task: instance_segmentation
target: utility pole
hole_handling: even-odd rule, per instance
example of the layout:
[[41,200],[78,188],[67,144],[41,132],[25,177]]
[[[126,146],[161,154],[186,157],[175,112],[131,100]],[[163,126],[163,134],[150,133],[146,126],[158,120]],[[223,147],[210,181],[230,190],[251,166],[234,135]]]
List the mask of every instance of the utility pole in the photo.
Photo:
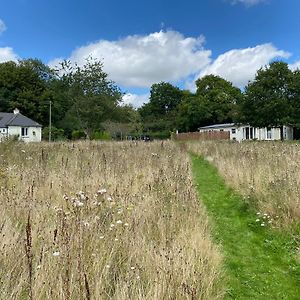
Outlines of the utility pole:
[[49,142],[51,142],[51,138],[52,122],[52,102],[50,99],[49,112]]

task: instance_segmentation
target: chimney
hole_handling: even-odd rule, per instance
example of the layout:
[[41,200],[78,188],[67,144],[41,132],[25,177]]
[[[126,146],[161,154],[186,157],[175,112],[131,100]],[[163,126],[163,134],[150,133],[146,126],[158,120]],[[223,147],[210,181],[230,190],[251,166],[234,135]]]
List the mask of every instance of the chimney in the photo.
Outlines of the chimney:
[[18,110],[20,109],[15,108],[13,112],[16,116],[17,113],[18,115],[20,111]]

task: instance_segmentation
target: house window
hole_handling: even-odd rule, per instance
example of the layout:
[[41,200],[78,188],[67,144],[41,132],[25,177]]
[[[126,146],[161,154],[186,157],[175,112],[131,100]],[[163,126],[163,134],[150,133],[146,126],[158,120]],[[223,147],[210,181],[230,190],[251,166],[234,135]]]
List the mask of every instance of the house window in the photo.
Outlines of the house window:
[[22,127],[21,130],[21,136],[23,137],[28,136],[28,128],[24,127]]
[[234,128],[232,128],[231,132],[232,130],[232,134],[235,134],[236,133],[236,129]]

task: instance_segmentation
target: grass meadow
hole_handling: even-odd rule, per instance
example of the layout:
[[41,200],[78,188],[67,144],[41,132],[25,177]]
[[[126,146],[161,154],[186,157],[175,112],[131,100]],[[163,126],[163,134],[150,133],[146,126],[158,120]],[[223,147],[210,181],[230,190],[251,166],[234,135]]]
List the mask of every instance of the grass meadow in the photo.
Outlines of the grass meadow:
[[[111,143],[80,142],[76,143],[28,144],[0,143],[0,266],[0,299],[7,299],[218,299],[224,296],[222,257],[219,247],[212,242],[211,231],[205,210],[199,202],[191,171],[190,159],[186,151],[170,142],[135,143],[131,142]],[[216,152],[209,154],[216,159]],[[294,151],[293,145],[288,151]]]
[[268,223],[275,227],[288,227],[299,222],[300,214],[300,144],[294,143],[270,142],[246,142],[242,143],[208,141],[204,142],[193,142],[188,144],[188,149],[194,153],[203,156],[214,165],[215,165],[227,184],[243,195],[245,204],[257,210],[258,218],[262,218],[266,213],[269,217]]

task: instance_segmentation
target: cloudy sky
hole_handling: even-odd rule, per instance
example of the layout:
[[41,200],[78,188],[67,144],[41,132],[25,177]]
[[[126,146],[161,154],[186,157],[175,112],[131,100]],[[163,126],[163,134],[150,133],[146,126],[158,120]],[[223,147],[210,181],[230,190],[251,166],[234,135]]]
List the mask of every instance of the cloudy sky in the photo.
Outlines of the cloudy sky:
[[278,59],[288,62],[292,70],[300,66],[300,20],[299,16],[300,0],[191,0],[187,1],[161,0],[122,0],[103,1],[99,0],[50,0],[11,0],[0,2],[0,62],[32,57],[41,59],[45,63],[55,67],[62,59],[69,59],[82,65],[88,56],[103,60],[105,72],[127,93],[124,97],[124,102],[139,106],[148,101],[149,90],[152,84],[162,81],[167,81],[182,88],[193,90],[195,79],[208,74],[215,74],[232,81],[234,85],[243,88],[249,80],[253,79],[257,70],[272,61]]

